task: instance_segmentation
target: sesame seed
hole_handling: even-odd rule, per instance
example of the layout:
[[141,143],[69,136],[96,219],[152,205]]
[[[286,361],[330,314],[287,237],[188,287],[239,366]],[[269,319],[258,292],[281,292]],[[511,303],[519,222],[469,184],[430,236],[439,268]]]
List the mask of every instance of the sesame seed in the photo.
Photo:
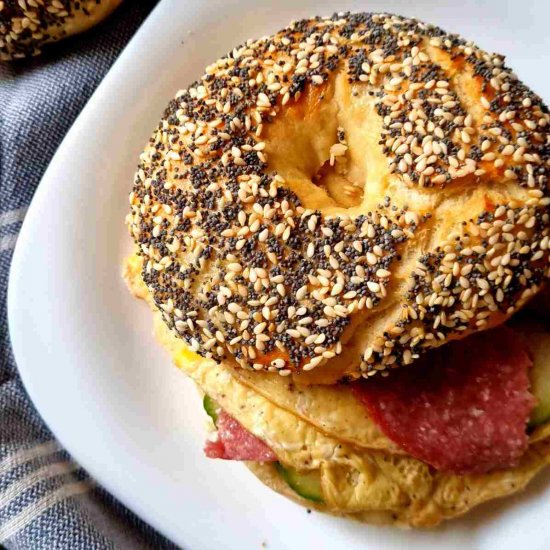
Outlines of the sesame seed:
[[300,301],[306,296],[307,292],[307,287],[308,286],[304,285],[296,292],[296,299]]
[[368,281],[367,284],[369,290],[375,293],[378,293],[380,290],[380,285],[377,283],[373,281]]

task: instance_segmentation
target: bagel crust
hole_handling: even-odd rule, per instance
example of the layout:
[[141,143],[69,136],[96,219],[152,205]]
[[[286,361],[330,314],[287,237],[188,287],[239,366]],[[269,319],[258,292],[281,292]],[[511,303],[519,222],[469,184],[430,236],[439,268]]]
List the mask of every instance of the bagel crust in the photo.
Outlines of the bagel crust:
[[108,15],[120,4],[122,0],[0,0],[0,61],[12,60],[40,54],[43,45],[86,30],[100,21]]
[[206,69],[205,75],[171,101],[140,159],[130,198],[131,211],[126,220],[143,260],[142,277],[168,325],[200,355],[254,369],[297,375],[306,383],[328,383],[365,376],[413,362],[423,351],[502,322],[539,291],[549,276],[549,117],[547,107],[504,64],[503,56],[485,53],[470,42],[419,21],[386,14],[341,14],[295,22],[271,37],[246,42]]

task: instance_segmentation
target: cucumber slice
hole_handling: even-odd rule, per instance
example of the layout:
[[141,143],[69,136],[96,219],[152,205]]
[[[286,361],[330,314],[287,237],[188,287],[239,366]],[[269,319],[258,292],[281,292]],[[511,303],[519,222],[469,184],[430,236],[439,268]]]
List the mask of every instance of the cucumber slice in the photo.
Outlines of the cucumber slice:
[[218,413],[219,407],[217,404],[209,395],[205,394],[203,400],[203,407],[206,412],[210,417],[215,425],[218,418]]
[[550,323],[538,316],[526,311],[526,314],[512,320],[511,324],[513,328],[521,332],[527,343],[533,360],[533,366],[530,372],[531,384],[531,391],[536,399],[537,403],[532,412],[529,424],[529,428],[534,428],[550,420]]
[[536,332],[526,335],[529,347],[533,355],[534,362],[531,375],[532,392],[537,400],[537,404],[532,413],[531,418],[529,423],[530,427],[536,427],[550,420],[550,331],[544,332]]
[[320,503],[324,502],[322,489],[320,481],[320,476],[318,471],[300,472],[290,467],[286,467],[278,462],[276,465],[277,469],[282,477],[292,490],[305,499]]

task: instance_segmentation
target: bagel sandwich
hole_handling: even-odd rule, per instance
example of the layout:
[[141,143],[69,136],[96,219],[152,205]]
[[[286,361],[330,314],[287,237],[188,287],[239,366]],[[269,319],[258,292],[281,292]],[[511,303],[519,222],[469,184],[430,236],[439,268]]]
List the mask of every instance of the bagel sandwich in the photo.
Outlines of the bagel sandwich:
[[369,522],[425,527],[462,514],[484,501],[519,491],[550,459],[550,342],[547,293],[550,230],[548,182],[550,142],[548,108],[505,66],[503,56],[485,53],[472,43],[417,20],[387,14],[341,13],[294,22],[271,37],[247,41],[207,68],[203,77],[175,95],[140,158],[126,222],[137,249],[122,269],[131,292],[152,307],[156,337],[178,366],[198,384],[216,435],[205,444],[207,457],[243,460],[266,485],[312,508]]

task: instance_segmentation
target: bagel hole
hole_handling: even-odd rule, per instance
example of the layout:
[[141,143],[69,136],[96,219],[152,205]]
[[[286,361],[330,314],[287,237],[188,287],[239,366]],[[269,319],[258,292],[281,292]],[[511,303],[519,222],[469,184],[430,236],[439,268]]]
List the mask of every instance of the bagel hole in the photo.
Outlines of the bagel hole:
[[312,181],[315,185],[323,189],[332,200],[340,207],[349,208],[360,205],[363,200],[363,185],[353,181],[348,177],[348,159],[344,156],[335,158],[332,165],[330,159],[324,162],[313,176]]

